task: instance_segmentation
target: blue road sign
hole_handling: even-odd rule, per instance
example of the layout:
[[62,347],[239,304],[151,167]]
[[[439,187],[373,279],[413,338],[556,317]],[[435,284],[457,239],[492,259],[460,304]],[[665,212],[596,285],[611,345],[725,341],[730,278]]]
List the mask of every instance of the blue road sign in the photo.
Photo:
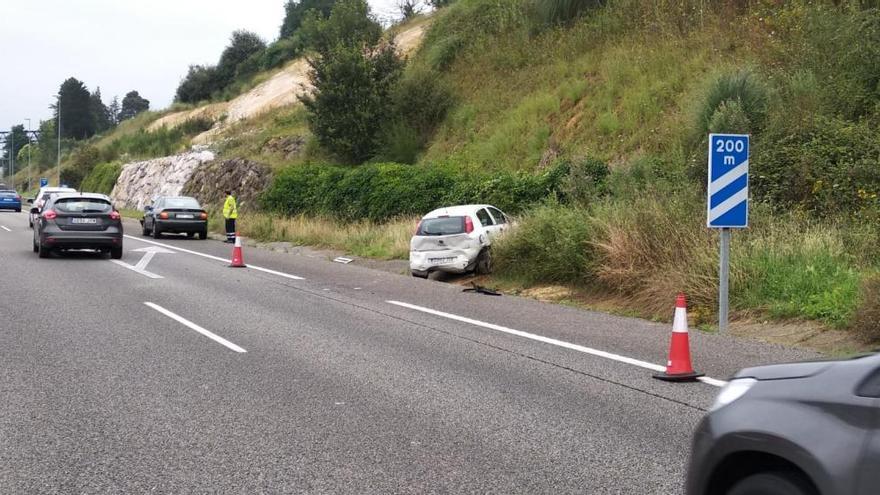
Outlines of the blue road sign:
[[47,178],[43,177],[45,178],[40,178],[40,188],[48,186],[49,180],[48,182],[48,178]]
[[707,223],[708,228],[748,228],[748,189],[749,135],[719,134],[709,134],[709,153]]

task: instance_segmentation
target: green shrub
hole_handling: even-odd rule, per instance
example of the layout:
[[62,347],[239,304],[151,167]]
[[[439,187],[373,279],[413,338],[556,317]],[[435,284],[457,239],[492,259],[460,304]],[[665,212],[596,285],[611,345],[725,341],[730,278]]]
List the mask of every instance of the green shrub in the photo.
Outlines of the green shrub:
[[606,195],[608,191],[608,178],[610,170],[605,162],[592,158],[588,158],[569,163],[569,172],[562,186],[562,192],[567,200],[577,205],[588,206],[598,199]]
[[774,129],[762,138],[754,153],[751,184],[756,197],[784,208],[799,208],[824,216],[842,213],[848,214],[868,208],[877,208],[877,195],[880,191],[880,137],[875,126],[866,121],[852,122],[818,116],[813,122],[796,129]]
[[743,105],[737,100],[729,100],[721,103],[718,108],[713,114],[710,120],[708,128],[709,132],[716,133],[735,133],[744,134],[750,133],[751,123],[743,108]]
[[[748,70],[741,70],[737,72],[721,74],[712,81],[698,114],[698,122],[697,129],[700,136],[704,136],[711,131],[711,125],[718,112],[730,112],[735,111],[742,114],[738,119],[744,118],[747,122],[748,127],[739,131],[745,133],[759,131],[763,126],[767,113],[770,97],[768,88],[754,73]],[[735,102],[735,106],[730,105]]]
[[96,166],[83,180],[81,186],[81,190],[85,192],[91,192],[105,194],[110,194],[115,186],[122,169],[122,166],[118,163],[106,163]]
[[312,69],[310,78],[315,90],[312,94],[300,98],[308,112],[309,128],[323,147],[348,163],[361,163],[376,154],[381,130],[377,122],[387,122],[393,113],[392,92],[402,72],[403,64],[392,45],[378,46],[367,54],[362,46],[339,45],[309,62]]
[[268,46],[261,56],[260,63],[263,70],[270,70],[282,66],[283,64],[300,56],[303,50],[303,44],[300,37],[294,36],[292,37],[279,39]]
[[416,66],[406,72],[395,89],[393,95],[395,110],[400,117],[425,140],[430,137],[437,125],[445,118],[448,111],[455,103],[454,96],[448,84],[438,72]]
[[213,94],[221,90],[223,86],[218,70],[215,66],[190,65],[186,75],[180,83],[176,91],[175,101],[183,103],[197,103],[203,101],[209,100]]
[[490,203],[508,212],[515,212],[558,192],[568,167],[554,167],[541,174],[531,174],[504,172],[482,173],[447,165],[405,165],[393,163],[370,163],[357,167],[345,167],[314,164],[288,167],[276,175],[274,181],[262,197],[263,206],[271,211],[285,215],[310,214],[349,220],[365,219],[379,221],[403,215],[420,215],[444,205],[476,203]]
[[549,202],[528,212],[517,220],[517,225],[492,245],[496,273],[518,279],[528,284],[539,283],[584,283],[592,278],[592,266],[594,258],[588,212],[578,208],[565,207],[556,202]]
[[82,181],[85,174],[84,171],[78,168],[69,165],[61,167],[60,176],[60,180],[62,184],[73,188],[78,189]]
[[101,154],[98,148],[88,144],[84,144],[73,151],[67,163],[68,166],[79,171],[80,179],[87,174],[99,163]]

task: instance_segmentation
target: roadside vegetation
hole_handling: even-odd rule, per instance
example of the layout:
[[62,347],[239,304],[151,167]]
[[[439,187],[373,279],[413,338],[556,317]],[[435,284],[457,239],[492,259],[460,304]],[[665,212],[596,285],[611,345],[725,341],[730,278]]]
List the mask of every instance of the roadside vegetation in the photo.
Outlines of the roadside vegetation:
[[[649,317],[668,316],[670,295],[684,289],[692,299],[698,321],[713,322],[717,283],[717,233],[704,228],[706,136],[709,132],[743,132],[753,134],[751,228],[734,235],[732,301],[738,316],[814,319],[834,328],[871,327],[872,289],[880,264],[875,240],[880,232],[880,140],[878,136],[880,13],[855,2],[841,4],[796,2],[781,6],[719,2],[701,9],[685,1],[657,10],[639,2],[502,2],[461,0],[435,13],[424,44],[398,75],[384,107],[392,125],[367,139],[371,153],[345,154],[321,137],[321,127],[313,125],[318,109],[310,108],[310,129],[324,156],[282,168],[265,196],[264,207],[282,216],[308,214],[342,219],[381,221],[399,214],[416,214],[446,203],[489,202],[520,215],[518,228],[495,249],[498,275],[525,285],[566,284],[614,294],[621,306]],[[345,108],[337,107],[333,118],[346,120]],[[473,183],[473,195],[455,193]],[[334,156],[349,166],[330,166]],[[538,178],[554,177],[550,188]],[[333,77],[334,91],[344,83]]]
[[[304,0],[289,3],[280,38],[268,44],[238,32],[215,67],[191,69],[178,90],[179,105],[228,98],[266,76],[266,71],[306,54],[315,91],[299,105],[273,110],[258,118],[230,125],[217,145],[222,156],[247,158],[269,165],[275,175],[258,208],[245,212],[240,225],[248,237],[333,248],[363,256],[406,258],[414,217],[447,203],[492,203],[517,217],[517,227],[495,246],[496,277],[521,287],[562,285],[602,294],[630,314],[668,319],[673,294],[687,292],[697,324],[715,322],[718,234],[705,228],[706,139],[709,131],[752,134],[750,228],[733,235],[731,295],[735,318],[815,320],[831,328],[849,329],[867,341],[880,341],[880,198],[880,9],[866,1],[706,2],[695,0],[653,3],[634,0],[436,0],[429,22],[411,11],[408,22],[428,25],[422,46],[404,60],[361,0]],[[107,133],[70,154],[65,166],[81,168],[83,184],[105,192],[125,160],[178,152],[212,123],[193,121],[175,129],[144,130],[158,115],[147,112]],[[226,85],[214,85],[221,71]]]

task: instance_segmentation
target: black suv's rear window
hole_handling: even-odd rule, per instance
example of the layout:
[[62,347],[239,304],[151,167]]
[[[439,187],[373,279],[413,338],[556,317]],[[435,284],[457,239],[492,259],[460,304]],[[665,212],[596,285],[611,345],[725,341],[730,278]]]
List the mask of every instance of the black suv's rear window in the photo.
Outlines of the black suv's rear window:
[[453,216],[451,217],[446,217],[426,219],[422,220],[417,235],[428,236],[435,236],[461,234],[465,232],[465,217],[461,216]]
[[63,198],[56,201],[53,208],[60,213],[109,213],[113,210],[110,203],[104,200],[92,198]]

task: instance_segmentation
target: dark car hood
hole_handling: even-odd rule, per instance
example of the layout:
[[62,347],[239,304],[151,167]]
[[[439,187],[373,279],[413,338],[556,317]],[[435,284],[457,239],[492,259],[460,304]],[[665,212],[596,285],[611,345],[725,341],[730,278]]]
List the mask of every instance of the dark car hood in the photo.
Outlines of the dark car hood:
[[735,378],[754,378],[758,380],[775,380],[804,378],[818,374],[833,366],[836,361],[818,361],[816,362],[807,362],[773,365],[743,369],[735,375]]

